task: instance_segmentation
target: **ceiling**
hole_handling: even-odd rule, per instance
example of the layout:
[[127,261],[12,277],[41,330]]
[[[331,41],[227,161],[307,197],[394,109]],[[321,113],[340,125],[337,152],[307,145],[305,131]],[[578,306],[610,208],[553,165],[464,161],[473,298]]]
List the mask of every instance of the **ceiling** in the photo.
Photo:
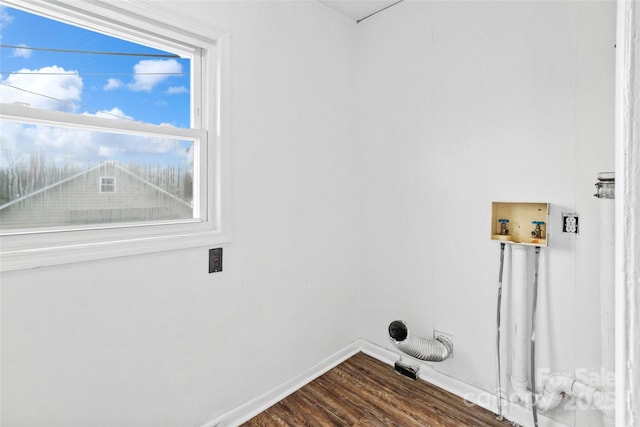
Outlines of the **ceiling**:
[[366,17],[398,2],[398,0],[319,0],[319,2],[329,7],[354,20],[358,21]]

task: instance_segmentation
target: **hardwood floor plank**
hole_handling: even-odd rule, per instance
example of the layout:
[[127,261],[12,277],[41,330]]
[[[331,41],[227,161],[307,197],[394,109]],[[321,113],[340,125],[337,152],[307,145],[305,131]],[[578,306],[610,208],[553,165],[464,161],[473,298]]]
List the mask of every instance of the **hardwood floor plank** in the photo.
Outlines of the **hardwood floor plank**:
[[[371,396],[371,400],[375,402],[378,410],[383,412],[393,419],[397,418],[402,425],[411,425],[424,426],[428,420],[434,427],[446,427],[450,425],[447,414],[425,393],[431,390],[424,381],[415,381],[395,373],[391,367],[383,364],[366,365],[374,360],[369,358],[363,359],[353,359],[354,364],[347,370],[345,365],[344,373],[350,376],[349,381],[359,381],[365,384],[366,395]],[[381,377],[379,373],[382,367],[385,376]]]
[[341,425],[351,425],[355,423],[367,414],[356,405],[350,404],[345,404],[345,398],[336,387],[326,387],[320,382],[315,382],[312,386],[299,390],[308,392],[317,402],[323,402],[327,410],[331,411],[332,413],[341,418]]
[[[455,395],[437,387],[431,385],[423,381],[413,381],[401,375],[396,374],[395,376],[386,376],[383,382],[390,383],[393,381],[393,387],[396,393],[402,396],[410,396],[412,405],[419,404],[422,408],[425,405],[439,413],[444,418],[451,418],[458,425],[470,425],[475,422],[480,423],[491,423],[494,419],[494,415],[488,411],[477,411],[469,410],[478,407],[467,402]],[[388,366],[372,358],[358,359],[355,368],[370,375],[372,379],[379,384],[381,377],[377,377],[377,373],[385,370]]]
[[[403,426],[414,426],[418,427],[424,425],[422,419],[426,417],[437,417],[437,415],[429,405],[419,399],[412,399],[411,405],[407,405],[405,400],[401,395],[394,393],[393,389],[394,383],[388,384],[376,380],[376,378],[368,375],[354,375],[351,371],[345,369],[339,379],[339,384],[344,388],[345,392],[358,393],[363,399],[372,412],[376,414],[381,414],[387,418],[394,421]],[[363,385],[362,387],[352,388],[353,384]],[[403,380],[412,381],[407,378],[402,377]],[[341,368],[336,371],[343,370]]]
[[376,419],[380,422],[386,425],[391,425],[391,420],[384,416],[381,412],[376,410],[375,406],[360,393],[360,389],[349,389],[349,384],[339,386],[340,382],[331,376],[339,371],[335,371],[328,375],[318,378],[312,385],[312,387],[317,387],[322,393],[332,389],[334,393],[340,393],[342,406],[353,408],[358,411],[368,419]]
[[393,368],[363,353],[358,353],[258,415],[243,425],[249,427],[280,426],[305,426],[314,427],[337,426],[366,427],[455,427],[466,426],[481,427],[508,426],[509,422],[496,420],[494,414],[470,403],[459,397],[424,381],[415,381],[396,373]]

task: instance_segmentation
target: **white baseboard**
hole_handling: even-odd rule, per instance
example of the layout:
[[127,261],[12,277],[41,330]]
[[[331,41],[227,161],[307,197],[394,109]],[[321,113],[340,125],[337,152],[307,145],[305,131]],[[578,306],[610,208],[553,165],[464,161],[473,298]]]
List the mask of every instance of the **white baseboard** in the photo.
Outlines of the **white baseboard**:
[[201,427],[235,427],[249,420],[294,392],[339,364],[361,351],[361,340],[357,340],[339,351],[328,357],[308,370],[264,394],[228,412],[217,418],[206,423]]
[[[374,344],[364,339],[359,339],[341,350],[328,357],[313,367],[270,391],[242,405],[203,425],[202,427],[235,427],[247,421],[357,353],[362,352],[382,362],[392,366],[400,358],[401,353]],[[402,354],[406,362],[409,358],[412,365],[420,365],[419,378],[465,399],[472,404],[482,407],[492,412],[497,413],[497,400],[495,395],[434,370],[431,365]],[[524,426],[533,426],[532,414],[525,407],[503,400],[503,415],[508,420]],[[568,426],[543,415],[538,414],[539,427],[568,427]]]
[[[419,378],[463,398],[472,404],[482,407],[497,414],[497,399],[496,395],[483,390],[437,371],[429,364],[396,351],[382,347],[361,338],[360,343],[362,352],[383,362],[393,366],[395,362],[402,357],[404,361],[416,366],[420,366]],[[503,417],[522,426],[533,426],[532,412],[519,405],[503,400]],[[538,427],[567,427],[569,426],[538,413]]]

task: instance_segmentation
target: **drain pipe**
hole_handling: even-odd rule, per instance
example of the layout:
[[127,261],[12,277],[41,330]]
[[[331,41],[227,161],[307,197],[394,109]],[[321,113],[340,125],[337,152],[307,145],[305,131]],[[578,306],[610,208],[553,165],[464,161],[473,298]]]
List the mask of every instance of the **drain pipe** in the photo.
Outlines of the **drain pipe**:
[[598,181],[595,185],[597,190],[595,197],[600,198],[600,271],[601,331],[602,389],[591,386],[564,375],[554,375],[546,383],[542,394],[536,404],[537,408],[540,412],[546,412],[558,406],[565,395],[571,396],[580,401],[601,411],[604,426],[613,427],[615,423],[615,409],[613,376],[614,370],[614,280],[615,276],[614,265],[614,207],[615,177],[613,172],[598,173]]
[[[595,197],[600,198],[600,232],[600,282],[601,346],[602,370],[603,375],[602,385],[608,401],[615,394],[615,385],[613,380],[615,373],[615,362],[614,357],[615,339],[614,322],[615,300],[614,290],[615,276],[614,260],[615,248],[615,172],[604,172],[598,174],[598,181],[595,185],[597,190]],[[603,410],[602,418],[605,426],[614,426],[615,414],[614,407]]]
[[[614,384],[610,379],[614,370],[614,330],[613,326],[614,314],[614,217],[614,204],[615,182],[613,173],[599,173],[596,196],[602,200],[600,211],[600,266],[602,371],[604,375],[602,388],[591,386],[565,375],[554,375],[547,381],[541,394],[535,393],[535,325],[537,290],[537,273],[539,248],[536,246],[536,275],[534,283],[531,325],[528,324],[527,289],[528,283],[527,250],[525,246],[516,245],[512,246],[512,311],[514,315],[514,334],[511,383],[513,390],[513,403],[521,403],[533,412],[534,426],[538,425],[537,412],[546,412],[559,406],[565,396],[570,396],[584,404],[601,411],[604,426],[611,427],[615,424]],[[527,372],[526,352],[530,354],[530,377]],[[527,333],[531,329],[530,343],[528,342]]]
[[564,396],[570,396],[578,400],[603,412],[603,418],[605,426],[613,426],[604,416],[608,412],[613,410],[614,406],[614,402],[610,395],[609,396],[603,391],[597,388],[583,383],[573,378],[563,375],[555,375],[550,377],[545,385],[543,394],[538,400],[536,404],[537,409],[541,412],[546,412],[558,406],[562,401]]
[[512,312],[514,316],[514,336],[512,358],[512,364],[511,383],[514,393],[514,397],[515,403],[522,403],[529,408],[531,407],[531,393],[528,388],[529,382],[528,378],[526,353],[528,353],[529,335],[530,330],[528,321],[527,294],[528,275],[527,260],[527,247],[522,245],[512,245]]
[[414,336],[410,334],[405,322],[401,320],[397,320],[390,323],[388,329],[391,342],[401,351],[415,358],[426,361],[439,362],[443,361],[450,357],[453,351],[453,344],[446,336],[438,336],[434,339],[422,337]]
[[512,288],[513,296],[513,311],[515,318],[513,358],[511,381],[516,403],[521,403],[528,409],[534,409],[542,413],[547,412],[559,406],[565,396],[571,396],[583,403],[602,411],[605,427],[613,426],[613,422],[605,416],[612,413],[614,406],[612,395],[592,386],[583,383],[574,378],[564,375],[553,375],[547,381],[541,394],[535,394],[536,398],[532,400],[532,391],[533,387],[529,388],[529,380],[526,355],[530,349],[528,347],[528,332],[531,327],[528,322],[527,309],[527,246],[513,245],[512,249],[513,259],[513,284]]

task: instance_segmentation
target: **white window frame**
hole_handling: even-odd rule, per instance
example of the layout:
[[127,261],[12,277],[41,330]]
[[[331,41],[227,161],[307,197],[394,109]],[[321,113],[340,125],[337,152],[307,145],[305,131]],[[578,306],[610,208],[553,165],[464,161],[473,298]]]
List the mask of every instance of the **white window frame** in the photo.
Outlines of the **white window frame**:
[[[100,176],[99,185],[99,193],[115,193],[116,191],[116,180],[115,176]],[[112,183],[106,184],[103,182],[107,179],[112,180]],[[105,192],[105,188],[109,188],[109,190]]]
[[0,271],[7,271],[180,249],[230,243],[228,174],[224,164],[228,162],[225,105],[227,101],[228,34],[178,16],[172,11],[163,10],[157,3],[125,1],[110,4],[107,0],[95,1],[59,0],[55,2],[34,2],[30,0],[1,0],[3,4],[71,24],[150,46],[188,55],[199,48],[201,53],[192,63],[192,70],[199,68],[202,76],[200,91],[192,80],[192,129],[174,128],[52,111],[34,109],[18,104],[0,104],[0,116],[6,120],[26,120],[31,123],[50,125],[63,124],[72,128],[133,133],[193,140],[198,162],[194,162],[194,196],[195,219],[182,221],[129,224],[75,229],[70,227],[43,230],[5,230],[0,236]]

